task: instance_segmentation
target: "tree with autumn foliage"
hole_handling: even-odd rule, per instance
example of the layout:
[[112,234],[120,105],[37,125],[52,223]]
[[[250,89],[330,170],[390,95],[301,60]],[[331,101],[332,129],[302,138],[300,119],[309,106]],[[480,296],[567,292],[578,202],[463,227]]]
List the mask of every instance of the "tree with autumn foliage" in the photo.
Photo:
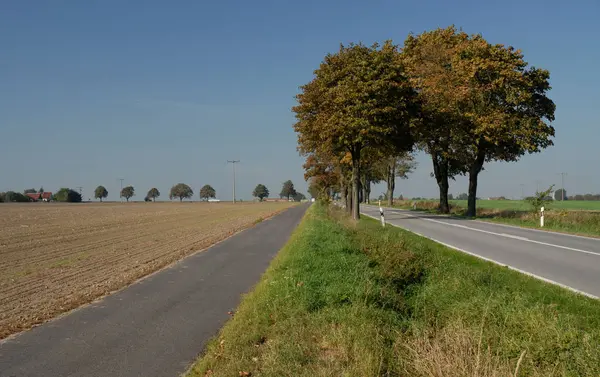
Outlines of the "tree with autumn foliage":
[[354,219],[360,219],[359,198],[361,153],[368,146],[383,147],[390,145],[403,146],[408,150],[412,145],[409,124],[414,114],[415,94],[404,74],[397,47],[388,41],[381,46],[377,44],[370,47],[360,44],[342,45],[337,53],[327,55],[317,70],[312,81],[301,87],[301,92],[297,97],[298,105],[293,108],[297,121],[294,126],[301,149],[307,152],[313,151],[324,145],[333,154],[338,156],[346,151],[350,155],[352,170],[352,214]]
[[457,33],[454,27],[439,29],[423,33],[417,36],[409,35],[404,44],[402,51],[403,62],[410,82],[417,91],[421,108],[420,116],[413,128],[413,134],[418,147],[423,150],[431,156],[433,167],[433,174],[439,189],[440,211],[447,214],[450,208],[448,201],[449,180],[465,172],[464,166],[456,158],[458,151],[463,148],[463,142],[467,137],[450,99],[451,93],[457,89],[458,81],[452,70],[459,44],[468,43],[469,36],[465,33]]
[[331,156],[327,157],[313,153],[312,153],[307,155],[305,163],[303,165],[305,172],[304,177],[307,182],[310,182],[309,186],[314,188],[310,190],[311,196],[315,193],[316,197],[330,198],[339,188],[339,166],[337,166],[335,160],[331,160]]
[[432,155],[434,170],[442,198],[444,188],[447,204],[447,178],[457,174],[469,174],[469,183],[467,216],[475,216],[478,177],[486,161],[516,161],[524,154],[538,152],[553,144],[554,128],[548,123],[554,120],[555,105],[545,94],[550,90],[549,71],[529,66],[519,50],[499,44],[490,44],[480,35],[470,35],[450,27],[423,33],[418,36],[408,36],[403,51],[403,58],[412,84],[417,88],[422,104],[422,116],[416,129],[417,139],[425,150]]

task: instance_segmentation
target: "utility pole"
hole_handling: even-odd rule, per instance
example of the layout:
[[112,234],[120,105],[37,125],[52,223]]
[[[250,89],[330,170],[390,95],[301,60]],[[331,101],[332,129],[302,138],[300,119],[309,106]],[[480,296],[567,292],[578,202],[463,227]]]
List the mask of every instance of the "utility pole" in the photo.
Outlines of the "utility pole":
[[233,201],[234,205],[236,203],[236,199],[235,188],[236,187],[235,182],[236,184],[235,175],[235,164],[240,162],[240,160],[228,160],[227,163],[231,163],[233,166]]
[[562,173],[557,173],[561,175],[561,184],[562,188],[561,193],[561,201],[564,201],[564,196],[565,192],[564,185],[564,177],[568,174],[565,172],[560,172]]
[[122,195],[123,183],[124,179],[122,178],[118,178],[118,180],[120,180],[121,185],[121,189],[119,193],[121,203],[122,201]]

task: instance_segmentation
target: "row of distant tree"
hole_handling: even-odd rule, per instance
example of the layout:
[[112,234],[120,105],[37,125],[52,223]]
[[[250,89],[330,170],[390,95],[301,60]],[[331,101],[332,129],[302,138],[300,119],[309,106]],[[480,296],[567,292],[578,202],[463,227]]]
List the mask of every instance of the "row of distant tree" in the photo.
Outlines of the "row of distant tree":
[[[10,191],[4,193],[0,193],[0,202],[28,202],[32,200],[27,194],[37,193],[42,194],[45,190],[42,187],[38,190],[32,189],[27,189],[22,193]],[[169,200],[177,199],[181,200],[193,198],[194,193],[193,189],[183,182],[172,186],[169,192]],[[80,193],[70,188],[62,188],[52,196],[49,200],[63,202],[82,202],[82,197]],[[304,194],[297,192],[291,180],[286,180],[282,186],[280,197],[290,200],[300,201],[306,199]],[[207,201],[212,198],[216,198],[216,191],[211,185],[207,184],[200,189],[199,196],[202,199]],[[263,184],[258,184],[253,191],[252,195],[261,201],[270,196],[268,188]],[[108,191],[105,186],[101,185],[94,190],[94,198],[101,201],[108,197]],[[127,201],[136,195],[135,188],[130,185],[123,188],[120,193],[120,197],[124,197]],[[161,194],[157,188],[153,187],[147,193],[144,199],[146,201],[155,201]]]
[[[184,183],[179,183],[171,187],[169,194],[169,200],[178,199],[181,201],[184,199],[189,199],[193,197],[194,193],[193,189],[188,185]],[[299,201],[305,199],[304,195],[296,191],[291,180],[287,180],[283,185],[280,195],[281,198],[293,199]],[[201,199],[207,201],[212,198],[216,198],[216,191],[212,186],[207,184],[200,189],[199,195]],[[252,195],[261,201],[269,196],[269,189],[263,184],[258,184],[253,191]],[[128,202],[131,197],[135,196],[135,188],[132,186],[126,186],[121,191],[120,196],[125,198]],[[103,186],[98,186],[95,191],[93,196],[101,201],[108,196],[108,190]],[[146,201],[155,201],[161,194],[157,188],[151,188],[144,199]]]
[[[177,198],[180,200],[192,198],[194,194],[193,189],[188,185],[184,183],[179,183],[172,186],[169,192],[169,199],[172,200]],[[202,200],[207,200],[216,197],[216,190],[211,185],[207,184],[202,187],[199,194]],[[108,191],[105,186],[99,185],[94,191],[94,198],[101,201],[108,197]],[[123,187],[119,195],[127,200],[127,201],[136,195],[134,186],[128,185],[130,186]],[[155,201],[161,194],[157,188],[154,187],[149,189],[143,201]]]

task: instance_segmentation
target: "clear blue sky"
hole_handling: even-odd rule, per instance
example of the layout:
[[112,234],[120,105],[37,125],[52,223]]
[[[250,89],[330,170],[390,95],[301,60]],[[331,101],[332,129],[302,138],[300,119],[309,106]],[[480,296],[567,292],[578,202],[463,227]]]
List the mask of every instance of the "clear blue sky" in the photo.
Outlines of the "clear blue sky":
[[[488,165],[480,180],[480,196],[520,196],[522,182],[527,192],[535,190],[537,179],[544,185],[560,182],[559,172],[566,171],[568,193],[600,192],[599,116],[600,102],[600,4],[597,0],[563,1],[327,1],[40,1],[0,1],[0,191],[42,186],[53,191],[60,187],[83,186],[86,199],[98,184],[106,185],[110,199],[117,199],[120,176],[136,188],[138,201],[155,185],[166,196],[171,185],[180,181],[192,185],[196,193],[201,185],[211,183],[223,200],[231,197],[231,168],[225,160],[240,159],[237,192],[246,200],[257,183],[264,183],[277,195],[284,180],[291,178],[300,190],[306,190],[292,126],[294,118],[290,110],[299,86],[307,82],[325,54],[336,50],[340,43],[392,40],[401,44],[407,34],[455,24],[470,33],[481,33],[491,42],[509,44],[523,50],[529,63],[551,70],[552,96],[557,105],[555,146],[538,155],[523,158],[520,163]],[[437,196],[435,181],[430,177],[431,163],[425,156],[419,156],[419,168],[409,180],[398,182],[398,191],[407,196]],[[460,178],[450,186],[453,193],[466,191],[466,181]]]

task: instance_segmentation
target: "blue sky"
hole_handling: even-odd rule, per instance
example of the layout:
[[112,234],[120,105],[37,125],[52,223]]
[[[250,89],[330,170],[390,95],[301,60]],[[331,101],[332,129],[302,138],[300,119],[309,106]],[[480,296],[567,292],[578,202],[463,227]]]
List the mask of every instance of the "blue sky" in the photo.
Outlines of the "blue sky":
[[[98,184],[106,185],[110,199],[118,199],[119,177],[136,188],[138,201],[155,185],[166,196],[172,184],[185,181],[198,193],[200,185],[211,183],[223,200],[231,197],[231,168],[225,161],[239,158],[237,195],[248,200],[256,183],[264,183],[277,195],[284,180],[291,179],[301,191],[306,191],[291,110],[299,86],[307,82],[326,53],[335,51],[340,43],[359,42],[369,43],[391,39],[401,44],[407,34],[455,24],[470,33],[481,33],[491,42],[508,44],[524,50],[525,58],[533,65],[550,69],[553,89],[550,94],[557,105],[555,146],[540,154],[524,157],[520,162],[489,164],[480,179],[480,196],[520,196],[522,183],[527,193],[535,190],[537,180],[542,186],[560,182],[559,172],[568,172],[565,185],[569,193],[600,192],[600,176],[595,169],[598,163],[600,80],[597,69],[600,61],[600,2],[595,0],[567,2],[551,1],[331,1],[57,1],[0,1],[0,191],[42,186],[53,191],[62,186],[83,186],[86,199]],[[409,180],[398,181],[397,188],[406,196],[437,196],[429,158],[419,155],[419,167]],[[465,192],[467,187],[465,178],[452,183],[451,193]],[[376,197],[383,187],[376,187],[373,193]]]

